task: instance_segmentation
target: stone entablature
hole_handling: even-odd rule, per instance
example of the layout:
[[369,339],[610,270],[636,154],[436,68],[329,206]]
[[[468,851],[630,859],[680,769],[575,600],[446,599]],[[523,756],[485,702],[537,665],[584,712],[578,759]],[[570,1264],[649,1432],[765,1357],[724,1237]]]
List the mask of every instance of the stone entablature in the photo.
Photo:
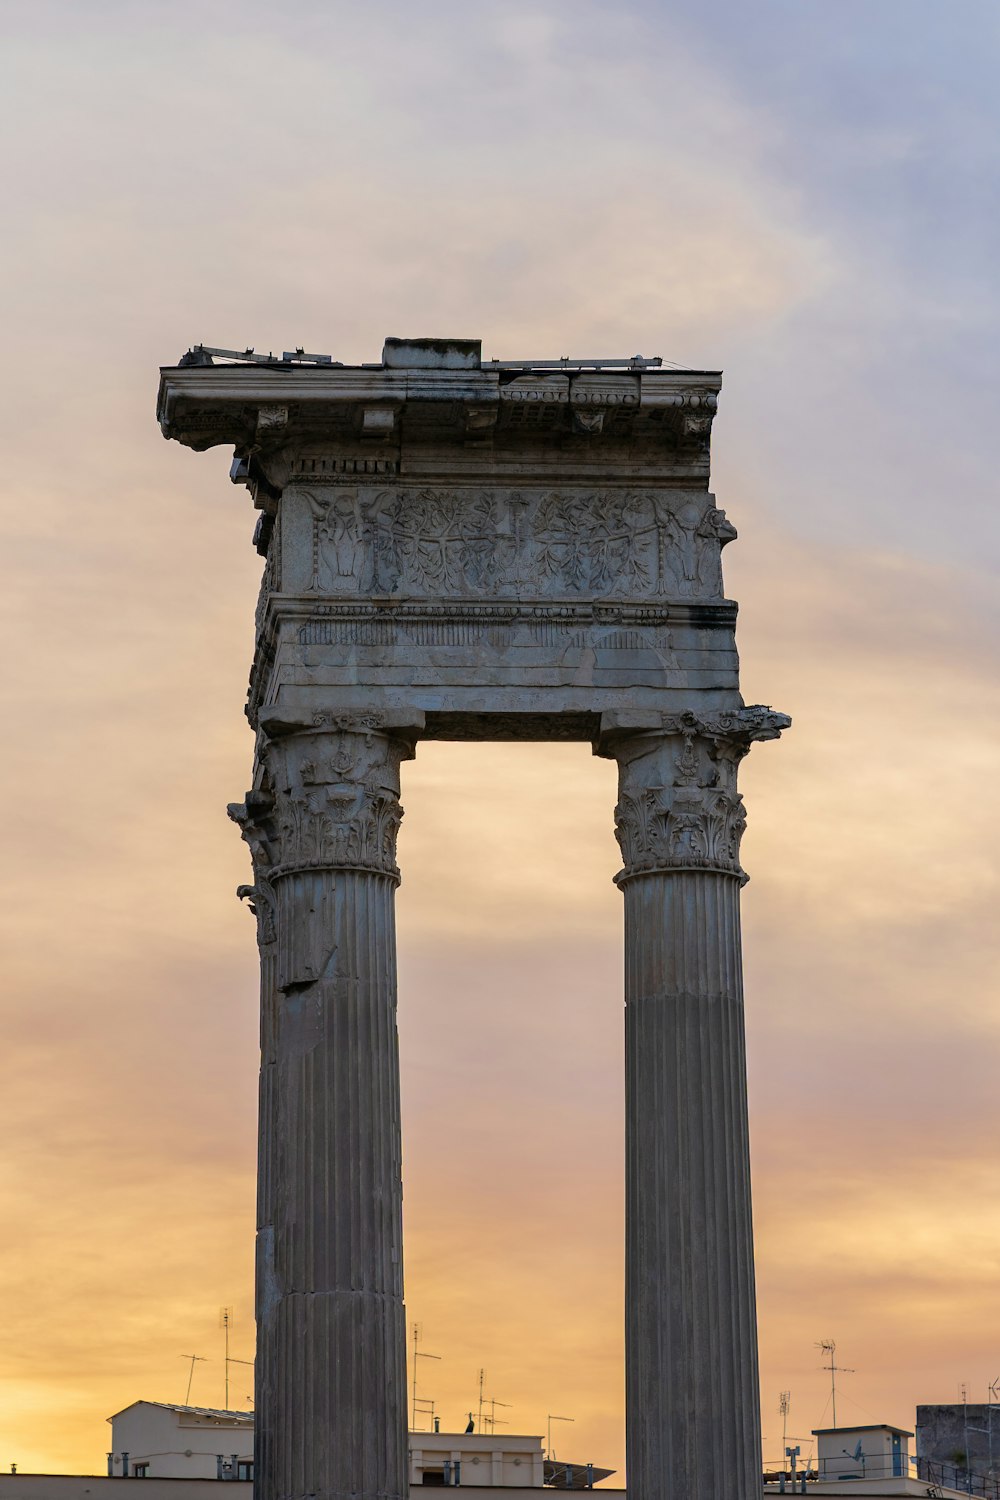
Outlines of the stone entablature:
[[724,598],[720,553],[737,532],[708,491],[708,440],[721,382],[717,372],[474,367],[478,345],[466,340],[457,354],[389,340],[383,367],[188,364],[162,371],[159,414],[164,434],[198,449],[225,442],[235,445],[233,479],[247,484],[262,515],[256,541],[266,560],[257,615],[258,637],[247,710],[256,728],[262,708],[297,709],[304,722],[318,705],[363,710],[372,690],[392,712],[419,715],[426,737],[465,734],[530,737],[536,715],[544,738],[558,718],[565,737],[594,738],[602,714],[639,707],[652,711],[689,708],[693,698],[712,709],[739,707],[734,604]]

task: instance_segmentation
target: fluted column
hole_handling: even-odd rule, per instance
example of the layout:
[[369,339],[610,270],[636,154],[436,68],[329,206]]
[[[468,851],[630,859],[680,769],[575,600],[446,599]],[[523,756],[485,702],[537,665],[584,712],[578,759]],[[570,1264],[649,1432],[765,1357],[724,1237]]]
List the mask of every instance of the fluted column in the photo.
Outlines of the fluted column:
[[739,914],[740,842],[746,818],[736,786],[737,766],[752,739],[773,737],[789,722],[784,716],[749,708],[704,719],[690,714],[664,719],[656,732],[611,736],[600,748],[619,762],[620,791],[615,824],[625,866],[616,878],[625,899],[626,1094],[626,1460],[629,1500],[755,1500],[761,1493],[760,1430]]
[[256,1492],[263,1500],[399,1500],[407,1494],[405,1331],[402,1291],[400,1129],[394,909],[400,761],[413,752],[410,742],[381,728],[380,719],[321,715],[315,723],[264,741],[260,789],[232,811],[253,851],[262,977],[262,1047],[257,1251]]

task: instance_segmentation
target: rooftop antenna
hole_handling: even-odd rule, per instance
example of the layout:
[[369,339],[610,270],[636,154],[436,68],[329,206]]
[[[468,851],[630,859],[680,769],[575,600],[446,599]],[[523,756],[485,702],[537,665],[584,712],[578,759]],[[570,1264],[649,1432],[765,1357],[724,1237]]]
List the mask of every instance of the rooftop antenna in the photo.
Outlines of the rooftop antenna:
[[554,1421],[569,1422],[575,1422],[574,1418],[549,1414],[547,1418],[547,1457],[551,1460],[555,1458],[552,1446],[552,1438],[551,1423]]
[[969,1444],[969,1434],[967,1388],[966,1382],[961,1382],[961,1393],[963,1409],[964,1443],[965,1450],[964,1463],[966,1474],[966,1488],[968,1493],[972,1494],[972,1477]]
[[834,1430],[837,1426],[836,1411],[836,1390],[835,1379],[836,1373],[854,1373],[853,1368],[838,1366],[835,1363],[836,1342],[831,1339],[824,1339],[816,1344],[829,1358],[829,1364],[823,1366],[831,1373],[831,1385],[832,1419]]
[[[423,1417],[428,1417],[430,1421],[430,1427],[426,1430],[434,1432],[435,1410],[436,1401],[432,1398],[416,1398],[416,1406],[420,1408],[419,1414]],[[414,1417],[414,1427],[411,1429],[416,1432],[415,1421]]]
[[418,1358],[429,1358],[440,1361],[440,1356],[423,1351],[418,1348],[421,1335],[421,1325],[415,1321],[412,1327],[413,1347],[412,1407],[411,1430],[416,1430],[417,1386]]
[[989,1477],[994,1478],[993,1464],[994,1454],[992,1427],[992,1415],[996,1398],[998,1380],[988,1387],[989,1399],[986,1409],[987,1413],[987,1428],[970,1427],[968,1420],[967,1388],[964,1382],[961,1387],[964,1407],[964,1419],[966,1450],[967,1483],[971,1493],[971,1460],[969,1452],[968,1433],[974,1432],[988,1437]]
[[178,1356],[186,1359],[190,1359],[191,1362],[185,1400],[185,1405],[189,1405],[195,1362],[207,1362],[207,1358],[193,1354]]
[[780,1393],[779,1410],[782,1420],[782,1452],[785,1452],[787,1444],[787,1420],[790,1408],[790,1391],[783,1391]]
[[230,1361],[229,1350],[229,1336],[232,1319],[232,1306],[225,1306],[220,1309],[220,1324],[224,1330],[225,1352],[225,1410],[229,1411],[229,1365]]
[[482,1424],[483,1392],[485,1372],[484,1368],[480,1368],[478,1377],[479,1391],[478,1420],[476,1432],[482,1433]]
[[[229,1357],[229,1364],[236,1363],[254,1368],[254,1360],[246,1360],[238,1359],[235,1357]],[[245,1398],[253,1403],[253,1398],[250,1397]]]
[[491,1432],[495,1433],[495,1427],[498,1421],[503,1425],[509,1425],[505,1419],[497,1419],[495,1416],[495,1410],[497,1406],[507,1409],[511,1409],[511,1404],[500,1401],[494,1397],[486,1398],[490,1406],[490,1410],[487,1420],[489,1423]]

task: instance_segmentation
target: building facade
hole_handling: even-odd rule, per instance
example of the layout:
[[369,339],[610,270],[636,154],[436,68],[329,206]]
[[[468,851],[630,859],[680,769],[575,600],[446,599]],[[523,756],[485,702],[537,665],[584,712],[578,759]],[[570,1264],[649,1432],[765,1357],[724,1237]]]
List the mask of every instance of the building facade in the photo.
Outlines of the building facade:
[[108,1471],[110,1477],[212,1479],[252,1479],[253,1473],[254,1414],[138,1400],[108,1419],[112,1432]]

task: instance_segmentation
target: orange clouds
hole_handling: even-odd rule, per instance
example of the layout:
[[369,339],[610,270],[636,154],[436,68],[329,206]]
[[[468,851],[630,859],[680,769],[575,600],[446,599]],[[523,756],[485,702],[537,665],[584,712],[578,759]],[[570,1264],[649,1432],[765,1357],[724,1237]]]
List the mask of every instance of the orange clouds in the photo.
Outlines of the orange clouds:
[[[742,532],[725,556],[729,592],[740,600],[745,696],[794,714],[793,732],[746,762],[745,934],[767,1454],[773,1457],[777,1391],[792,1386],[794,1432],[819,1423],[827,1393],[813,1339],[836,1336],[846,1365],[844,1412],[908,1425],[913,1406],[995,1378],[993,1267],[1000,1249],[992,1128],[996,1070],[997,643],[984,494],[993,469],[961,340],[991,334],[982,295],[963,301],[954,263],[918,297],[885,243],[823,183],[831,132],[817,139],[734,73],[700,60],[671,21],[584,4],[540,18],[537,6],[399,8],[174,4],[167,20],[40,2],[16,15],[3,101],[19,144],[5,164],[9,309],[5,325],[4,862],[0,872],[4,976],[0,1159],[0,1465],[101,1470],[109,1412],[135,1399],[183,1396],[186,1354],[200,1352],[193,1398],[222,1401],[220,1304],[236,1304],[236,1354],[250,1355],[257,1002],[252,920],[233,897],[249,866],[223,807],[247,787],[252,743],[241,714],[259,566],[245,493],[227,484],[228,453],[194,455],[163,444],[153,422],[155,367],[198,339],[327,350],[346,360],[376,359],[385,333],[481,334],[491,356],[645,354],[729,368],[715,437],[718,498]],[[547,1412],[576,1416],[558,1450],[621,1470],[621,992],[613,769],[583,747],[440,746],[405,766],[399,909],[408,1309],[443,1362],[420,1379],[449,1423],[470,1409],[480,1365],[513,1427],[542,1431]],[[764,49],[788,59],[788,30],[769,43],[762,8],[748,24]],[[851,182],[872,158],[854,121]],[[961,129],[962,156],[995,131]],[[900,223],[901,237],[922,246],[925,226]]]
[[[114,528],[125,499],[116,492],[87,505],[100,550],[84,569],[59,561],[61,611],[34,607],[51,566],[52,513],[72,524],[72,492],[55,490],[14,611],[25,647],[10,669],[20,731],[8,744],[8,817],[20,854],[5,870],[8,974],[4,1219],[18,1227],[0,1249],[9,1301],[2,1456],[28,1467],[101,1468],[107,1412],[136,1398],[182,1395],[183,1353],[202,1352],[197,1399],[221,1401],[218,1305],[237,1304],[240,1357],[250,1354],[256,1002],[252,924],[232,894],[247,864],[221,809],[247,785],[251,743],[239,717],[256,572],[241,495],[224,487],[222,454],[196,459],[158,447],[164,486],[122,536]],[[845,1410],[907,1422],[914,1401],[952,1395],[949,1380],[987,1375],[991,1264],[1000,1243],[989,1154],[995,811],[988,797],[999,718],[989,670],[988,620],[974,589],[955,571],[845,548],[823,554],[792,542],[724,496],[747,538],[728,553],[732,591],[742,595],[746,691],[796,715],[785,742],[755,749],[743,771],[749,814],[745,916],[765,1412],[791,1383],[800,1426],[821,1420],[826,1392],[812,1339],[833,1334],[858,1372],[844,1389]],[[614,768],[582,747],[424,745],[404,769],[403,886],[399,896],[408,1309],[443,1362],[420,1377],[448,1425],[470,1408],[480,1365],[513,1425],[540,1431],[550,1410],[577,1417],[559,1436],[560,1451],[621,1469],[621,1005]]]

